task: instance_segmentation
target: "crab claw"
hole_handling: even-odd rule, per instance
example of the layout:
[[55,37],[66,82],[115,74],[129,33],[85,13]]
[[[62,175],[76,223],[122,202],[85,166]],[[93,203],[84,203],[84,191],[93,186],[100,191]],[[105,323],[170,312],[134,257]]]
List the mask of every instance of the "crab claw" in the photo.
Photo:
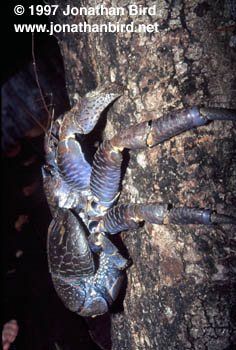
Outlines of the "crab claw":
[[97,123],[100,116],[106,107],[120,96],[123,94],[124,89],[122,85],[114,83],[107,83],[88,93],[82,98],[80,102],[71,109],[65,116],[61,127],[59,133],[59,139],[63,140],[70,136],[77,133],[80,134],[87,134],[91,132],[94,128]]

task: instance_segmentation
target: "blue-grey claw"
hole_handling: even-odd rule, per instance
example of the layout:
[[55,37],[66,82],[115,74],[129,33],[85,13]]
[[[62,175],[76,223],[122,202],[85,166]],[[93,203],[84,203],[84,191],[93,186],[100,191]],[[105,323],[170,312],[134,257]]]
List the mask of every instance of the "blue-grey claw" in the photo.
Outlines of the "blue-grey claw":
[[92,131],[96,124],[101,114],[106,107],[112,102],[116,99],[123,94],[124,89],[121,85],[114,83],[108,83],[88,93],[83,97],[79,103],[79,105],[75,105],[65,116],[61,127],[59,133],[59,137],[61,141],[68,137],[76,133],[81,134],[87,134]]

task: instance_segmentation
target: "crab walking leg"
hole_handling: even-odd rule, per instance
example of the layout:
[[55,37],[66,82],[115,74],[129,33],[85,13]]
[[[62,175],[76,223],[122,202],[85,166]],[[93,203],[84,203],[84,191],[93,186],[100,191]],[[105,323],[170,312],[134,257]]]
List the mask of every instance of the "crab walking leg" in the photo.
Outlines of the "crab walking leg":
[[57,149],[57,162],[59,171],[65,181],[70,187],[79,191],[89,191],[89,187],[91,171],[91,167],[81,147],[82,140],[82,136],[92,131],[97,123],[101,113],[109,104],[123,94],[123,87],[120,85],[112,83],[108,83],[87,94],[81,99],[80,103],[70,110],[64,117],[59,130],[59,143]]
[[90,186],[92,193],[97,199],[99,205],[106,207],[110,207],[113,203],[117,196],[120,183],[121,166],[122,160],[122,154],[120,150],[116,150],[111,146],[109,141],[104,141],[99,148],[95,154],[93,162],[91,177],[90,182]]
[[132,149],[143,148],[147,146],[151,147],[156,145],[194,127],[204,125],[213,120],[227,120],[236,121],[236,110],[211,108],[203,108],[194,106],[195,107],[175,112],[158,119],[140,123],[123,130],[111,139],[110,142],[113,147],[121,149],[126,148]]
[[122,152],[124,148],[133,149],[143,148],[147,146],[152,147],[174,136],[194,127],[203,125],[212,120],[227,120],[236,121],[236,110],[209,108],[204,108],[194,107],[189,109],[176,112],[159,119],[140,123],[129,127],[119,133],[110,140],[102,143],[95,155],[90,180],[90,187],[93,195],[95,196],[95,200],[101,208],[96,209],[94,212],[101,213],[104,208],[109,208],[113,204],[117,197],[120,181],[120,170],[122,159]]
[[209,210],[185,207],[173,208],[169,208],[167,204],[153,203],[151,204],[139,204],[135,205],[131,204],[124,205],[124,204],[114,207],[107,212],[102,221],[100,221],[98,229],[109,234],[114,234],[124,230],[133,229],[139,227],[140,222],[145,221],[150,223],[159,224],[204,224],[208,225],[217,224],[236,224],[236,218],[218,214]]
[[72,137],[71,137],[59,142],[57,152],[57,161],[59,172],[63,179],[70,188],[80,191],[89,191],[89,185],[91,173],[91,166],[87,161],[83,152],[80,144],[77,140]]
[[106,257],[108,257],[110,262],[112,262],[112,263],[116,269],[121,270],[125,269],[127,267],[128,261],[120,254],[118,249],[116,247],[103,233],[95,232],[96,233],[91,233],[89,237],[89,243],[91,250],[95,253],[102,251]]

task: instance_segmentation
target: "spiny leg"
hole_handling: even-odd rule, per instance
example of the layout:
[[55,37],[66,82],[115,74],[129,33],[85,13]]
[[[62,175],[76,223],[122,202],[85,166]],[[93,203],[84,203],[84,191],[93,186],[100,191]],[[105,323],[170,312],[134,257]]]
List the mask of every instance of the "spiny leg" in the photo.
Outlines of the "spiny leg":
[[124,230],[133,229],[139,227],[140,222],[145,221],[150,223],[159,224],[203,224],[207,225],[218,224],[236,224],[236,218],[234,217],[218,214],[213,211],[195,208],[184,207],[172,208],[165,204],[154,203],[150,204],[124,204],[116,206],[108,211],[98,225],[97,230],[105,232],[110,234],[114,234]]

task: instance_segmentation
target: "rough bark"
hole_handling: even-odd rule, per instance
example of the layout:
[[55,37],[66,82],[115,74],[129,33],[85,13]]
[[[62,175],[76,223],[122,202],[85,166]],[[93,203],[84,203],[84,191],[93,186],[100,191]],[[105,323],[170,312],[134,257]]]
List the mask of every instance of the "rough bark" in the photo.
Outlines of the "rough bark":
[[[128,88],[125,93],[109,110],[103,137],[110,138],[119,130],[131,124],[159,117],[171,110],[201,104],[207,106],[236,108],[235,101],[235,52],[232,22],[235,18],[235,9],[230,1],[203,1],[199,0],[169,1],[113,1],[111,6],[127,8],[130,3],[149,7],[157,5],[157,15],[129,16],[127,10],[124,16],[63,16],[60,10],[52,19],[56,24],[86,22],[90,24],[107,23],[131,23],[158,24],[158,32],[150,33],[56,33],[64,60],[68,93],[72,96],[76,92],[82,95],[99,84],[108,81],[118,81]],[[236,342],[233,306],[235,307],[235,228],[228,225],[213,227],[190,225],[182,227],[174,225],[162,226],[146,224],[143,228],[120,234],[122,241],[133,261],[127,272],[127,284],[123,292],[123,311],[111,313],[111,327],[112,349],[232,349]],[[216,210],[221,213],[235,214],[236,200],[235,184],[236,166],[236,132],[233,123],[219,121],[187,132],[151,149],[129,152],[129,160],[123,180],[120,203],[157,201]],[[75,6],[93,7],[102,4],[108,7],[111,3],[104,0],[75,1],[71,0],[65,3]],[[61,9],[65,7],[64,1],[50,0],[50,4],[59,4]]]

